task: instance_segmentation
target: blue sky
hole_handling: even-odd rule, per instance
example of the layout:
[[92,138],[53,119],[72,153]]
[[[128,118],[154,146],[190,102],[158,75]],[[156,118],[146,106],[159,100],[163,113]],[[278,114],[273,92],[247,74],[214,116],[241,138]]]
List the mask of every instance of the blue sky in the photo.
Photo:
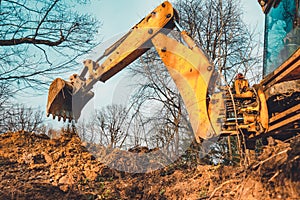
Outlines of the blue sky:
[[106,37],[104,38],[110,37],[121,32],[126,32],[134,25],[138,22],[149,13],[157,6],[164,1],[158,0],[91,0],[91,10],[92,14],[99,18],[104,23],[101,29],[101,33]]
[[[91,0],[91,4],[79,8],[82,12],[86,12],[93,15],[102,21],[103,25],[99,33],[99,40],[106,41],[112,38],[120,37],[120,35],[126,33],[131,27],[137,23],[161,3],[164,1],[160,0]],[[123,73],[119,73],[121,74],[111,79],[104,84],[102,83],[97,84],[94,88],[96,96],[87,107],[85,113],[91,113],[89,112],[95,108],[99,108],[99,104],[106,105],[116,102],[115,99],[122,101],[123,98],[119,95],[126,89],[123,87],[127,80]],[[258,32],[263,33],[263,27],[264,17],[260,7],[256,1],[252,0],[241,0],[241,8],[244,15],[244,21],[252,28],[256,27]],[[44,109],[46,106],[47,98],[47,94],[32,99],[28,102],[19,102],[33,106],[40,105],[40,109]],[[85,58],[90,58],[95,59],[92,55],[86,55]],[[67,79],[70,76],[67,74],[61,78]],[[109,45],[99,45],[103,48],[109,47]],[[94,56],[98,56],[101,54],[98,50]],[[78,73],[80,72],[74,69],[75,70],[69,74]],[[50,123],[54,122],[51,120],[46,120]]]
[[[100,31],[102,36],[107,39],[119,33],[126,32],[134,25],[161,3],[164,1],[162,0],[91,0],[91,4],[82,8],[83,11],[88,11],[95,16],[103,22],[103,25]],[[263,28],[263,24],[264,20],[263,14],[259,5],[256,0],[241,0],[241,9],[244,14],[244,21],[248,24],[253,27],[257,25],[257,28]],[[170,2],[175,2],[175,0],[171,0]]]

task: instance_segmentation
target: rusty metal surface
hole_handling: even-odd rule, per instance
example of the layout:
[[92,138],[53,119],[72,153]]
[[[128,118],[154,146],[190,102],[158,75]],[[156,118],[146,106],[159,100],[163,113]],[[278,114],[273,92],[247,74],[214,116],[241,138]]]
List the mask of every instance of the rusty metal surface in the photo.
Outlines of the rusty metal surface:
[[300,80],[289,81],[283,82],[276,84],[267,90],[266,91],[267,102],[269,109],[269,125],[268,134],[275,135],[279,135],[279,138],[286,137],[285,135],[294,133],[299,132],[300,116]]
[[267,100],[272,97],[278,95],[282,95],[287,96],[297,92],[300,92],[300,80],[296,80],[292,81],[287,81],[276,84],[266,90],[265,91],[265,95]]

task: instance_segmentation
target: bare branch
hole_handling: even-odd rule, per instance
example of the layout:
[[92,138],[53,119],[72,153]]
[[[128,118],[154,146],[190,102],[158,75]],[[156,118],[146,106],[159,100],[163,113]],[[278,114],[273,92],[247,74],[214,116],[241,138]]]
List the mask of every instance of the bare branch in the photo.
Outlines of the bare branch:
[[35,44],[33,45],[41,44],[49,46],[57,46],[61,44],[61,43],[65,41],[65,39],[63,35],[62,34],[58,41],[56,41],[44,40],[32,38],[22,38],[16,39],[4,40],[0,40],[0,46],[10,46],[24,44]]
[[37,35],[38,37],[38,32],[40,27],[41,27],[42,24],[45,20],[48,15],[57,3],[59,0],[55,0],[48,10],[46,12],[44,16],[39,23],[36,29],[36,31],[34,37],[35,39],[36,37]]

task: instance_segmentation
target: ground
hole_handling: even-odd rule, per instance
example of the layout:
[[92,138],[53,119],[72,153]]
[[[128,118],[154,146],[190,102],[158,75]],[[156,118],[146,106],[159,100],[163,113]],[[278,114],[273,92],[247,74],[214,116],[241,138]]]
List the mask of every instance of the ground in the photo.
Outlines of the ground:
[[[128,173],[112,169],[98,159],[87,150],[87,144],[83,142],[75,134],[63,133],[58,137],[50,139],[47,135],[31,133],[22,131],[13,133],[0,134],[0,199],[300,199],[300,136],[286,142],[276,141],[264,148],[263,153],[247,167],[235,166],[190,165],[186,163],[175,163],[157,170],[143,173]],[[142,151],[137,154],[145,154],[149,151]],[[153,166],[158,165],[154,161]]]

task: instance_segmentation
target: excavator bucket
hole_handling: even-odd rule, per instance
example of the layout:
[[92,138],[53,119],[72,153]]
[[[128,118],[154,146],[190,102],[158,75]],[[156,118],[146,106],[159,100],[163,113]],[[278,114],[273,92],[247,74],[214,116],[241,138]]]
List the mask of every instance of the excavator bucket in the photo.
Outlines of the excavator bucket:
[[73,118],[72,105],[72,100],[73,88],[72,84],[60,78],[56,78],[51,84],[49,89],[47,107],[47,115],[48,117],[51,113],[53,117],[54,120],[57,115],[59,121],[60,121],[62,117],[64,122],[68,118],[70,122]]
[[51,116],[49,115],[52,114],[54,120],[57,115],[59,122],[62,118],[64,122],[68,119],[70,121],[74,119],[76,121],[78,120],[81,114],[82,109],[87,103],[95,94],[91,91],[87,91],[83,88],[76,89],[71,83],[60,78],[56,78],[51,84],[49,89],[47,107],[47,116]]

